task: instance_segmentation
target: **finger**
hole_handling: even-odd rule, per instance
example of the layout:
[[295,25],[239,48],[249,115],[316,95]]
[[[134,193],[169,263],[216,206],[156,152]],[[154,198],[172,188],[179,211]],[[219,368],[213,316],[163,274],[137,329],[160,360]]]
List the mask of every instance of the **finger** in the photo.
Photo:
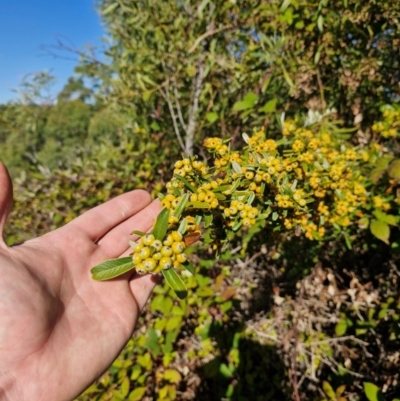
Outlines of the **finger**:
[[69,223],[87,235],[91,240],[95,242],[101,238],[116,226],[133,216],[148,205],[151,201],[150,195],[145,190],[135,190],[117,197],[103,204],[92,209],[76,219]]
[[11,178],[6,167],[0,161],[0,237],[2,240],[2,235],[3,229],[9,214],[12,208],[13,200],[13,191]]
[[139,310],[142,310],[144,306],[149,298],[151,293],[155,286],[161,278],[157,275],[148,274],[143,276],[136,274],[134,274],[130,280],[129,285],[133,296],[138,306]]
[[151,229],[155,220],[161,209],[161,205],[159,200],[155,200],[146,207],[133,216],[116,226],[97,242],[100,248],[99,251],[104,258],[115,258],[127,251],[129,241],[137,237],[129,234],[134,230],[146,232]]

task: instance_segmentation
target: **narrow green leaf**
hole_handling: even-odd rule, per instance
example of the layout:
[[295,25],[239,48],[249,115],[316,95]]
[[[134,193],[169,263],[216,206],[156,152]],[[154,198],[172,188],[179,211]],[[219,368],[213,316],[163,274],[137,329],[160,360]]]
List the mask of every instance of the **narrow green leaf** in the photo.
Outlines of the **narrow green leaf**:
[[240,219],[238,219],[234,225],[233,224],[232,229],[234,232],[238,230],[242,225],[242,220]]
[[320,32],[324,31],[323,30],[324,17],[321,15],[320,14],[317,20],[317,25]]
[[91,269],[92,278],[99,281],[111,279],[123,274],[128,271],[134,268],[134,265],[131,257],[126,257],[122,258],[108,260],[96,266]]
[[195,201],[197,202],[190,202],[189,201],[188,206],[191,207],[198,209],[209,209],[210,207],[209,203],[201,202]]
[[162,272],[168,284],[174,291],[178,297],[178,298],[183,299],[187,297],[187,290],[185,285],[174,269],[170,268],[172,269],[162,270]]
[[119,5],[119,4],[120,3],[117,2],[113,3],[107,7],[102,11],[102,15],[105,16],[114,12]]
[[388,224],[379,220],[372,219],[370,226],[370,230],[373,235],[387,244],[389,244],[390,228]]
[[186,218],[184,218],[181,222],[178,229],[178,232],[182,234],[182,235],[185,234],[187,227],[187,225],[188,223]]
[[210,1],[211,0],[203,0],[198,7],[197,11],[199,16],[200,16],[201,19],[203,15],[203,11],[207,5]]
[[196,192],[196,188],[191,185],[186,178],[183,177],[179,175],[174,175],[174,178],[176,178],[182,182],[192,193],[194,193]]
[[241,180],[239,179],[237,180],[233,183],[233,184],[228,190],[223,193],[227,194],[232,194],[239,186],[241,182]]
[[193,265],[188,261],[187,261],[183,263],[182,266],[193,275],[195,275],[195,269]]
[[206,228],[210,227],[211,223],[212,225],[213,218],[213,214],[207,214],[206,216],[205,214],[204,221],[204,227]]
[[336,399],[336,395],[332,387],[329,382],[325,381],[323,381],[322,386],[323,390],[328,397],[332,400],[334,400]]
[[175,209],[174,214],[175,217],[180,218],[182,213],[184,210],[187,203],[189,199],[189,194],[187,193],[185,193]]
[[240,174],[242,174],[242,169],[238,162],[237,162],[233,160],[231,163],[232,165],[232,167],[235,173]]
[[249,196],[248,201],[247,199],[247,204],[249,205],[253,205],[252,204],[255,198],[255,194],[253,191]]
[[159,213],[159,214],[156,220],[156,222],[152,232],[156,240],[163,240],[164,237],[167,231],[168,225],[169,214],[169,210],[165,208]]
[[214,189],[213,190],[214,193],[226,191],[226,190],[230,189],[231,186],[229,185],[222,185],[224,186],[220,186]]
[[225,196],[220,193],[215,193],[215,197],[219,200],[225,200],[226,198],[226,196]]
[[139,236],[140,237],[144,236],[147,234],[143,232],[138,230],[133,230],[131,234],[134,234]]

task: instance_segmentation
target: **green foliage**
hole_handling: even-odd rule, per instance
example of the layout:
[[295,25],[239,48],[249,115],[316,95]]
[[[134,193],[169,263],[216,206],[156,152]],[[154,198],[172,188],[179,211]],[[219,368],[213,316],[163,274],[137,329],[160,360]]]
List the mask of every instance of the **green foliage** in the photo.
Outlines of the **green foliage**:
[[113,41],[107,52],[111,62],[100,71],[97,63],[84,62],[82,68],[102,79],[110,102],[119,105],[142,126],[168,136],[190,155],[205,136],[236,136],[244,127],[276,124],[272,114],[276,110],[291,113],[311,109],[324,111],[327,106],[336,108],[339,117],[348,124],[353,122],[367,126],[377,119],[379,107],[399,95],[398,76],[394,72],[398,63],[397,52],[399,4],[387,1],[340,0],[314,2],[287,1],[253,2],[244,0],[219,2],[193,0],[181,2],[114,0],[97,0],[106,28]]

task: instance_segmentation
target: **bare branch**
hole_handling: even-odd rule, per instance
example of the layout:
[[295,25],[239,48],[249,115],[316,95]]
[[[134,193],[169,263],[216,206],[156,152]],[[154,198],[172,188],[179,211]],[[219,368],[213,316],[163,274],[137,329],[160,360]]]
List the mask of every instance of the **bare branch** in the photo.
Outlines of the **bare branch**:
[[199,100],[203,86],[203,81],[205,69],[202,58],[200,64],[196,78],[195,85],[195,89],[193,99],[193,103],[191,106],[189,111],[188,122],[186,133],[187,133],[186,140],[186,149],[189,155],[193,155],[194,136],[196,125],[196,119],[199,107]]
[[180,122],[185,131],[187,130],[187,126],[184,120],[181,109],[180,105],[178,92],[175,78],[173,82],[174,93],[174,97],[178,115]]
[[179,129],[177,122],[177,117],[174,110],[169,94],[169,86],[167,83],[166,88],[164,92],[160,87],[159,90],[160,92],[163,97],[166,101],[171,115],[172,120],[175,133],[177,137],[179,143],[182,149],[186,154],[188,152],[187,151],[183,142]]

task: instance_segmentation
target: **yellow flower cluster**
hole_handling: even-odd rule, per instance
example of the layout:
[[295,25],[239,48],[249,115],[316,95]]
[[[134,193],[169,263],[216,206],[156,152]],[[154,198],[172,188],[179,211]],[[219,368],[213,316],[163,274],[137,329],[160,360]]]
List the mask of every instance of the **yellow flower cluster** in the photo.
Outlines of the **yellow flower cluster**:
[[[208,138],[202,143],[210,154],[211,168],[195,157],[186,157],[175,163],[174,176],[167,185],[167,195],[159,195],[165,208],[169,210],[168,230],[175,236],[193,236],[196,240],[200,235],[200,227],[211,229],[210,242],[221,244],[230,232],[245,229],[261,221],[277,230],[296,230],[297,235],[302,232],[309,240],[320,240],[333,230],[340,232],[376,210],[387,212],[392,208],[391,197],[374,194],[369,174],[373,167],[373,163],[382,155],[382,147],[374,143],[365,148],[354,147],[341,139],[330,124],[316,124],[311,127],[302,126],[298,120],[288,120],[283,123],[282,137],[277,139],[267,138],[264,129],[255,130],[252,135],[243,134],[245,145],[241,151],[231,150],[228,142],[216,137]],[[184,258],[185,242],[180,238],[175,241],[180,244],[179,250],[164,242],[160,250],[159,245],[137,245],[134,251],[140,269],[151,272],[179,265]],[[387,111],[384,116],[393,126],[400,117],[399,112]],[[374,126],[375,131],[383,132],[379,124]]]
[[377,133],[379,133],[382,137],[387,138],[394,138],[399,137],[400,123],[400,106],[395,107],[386,105],[382,109],[382,114],[385,120],[377,122],[372,126],[372,130]]

